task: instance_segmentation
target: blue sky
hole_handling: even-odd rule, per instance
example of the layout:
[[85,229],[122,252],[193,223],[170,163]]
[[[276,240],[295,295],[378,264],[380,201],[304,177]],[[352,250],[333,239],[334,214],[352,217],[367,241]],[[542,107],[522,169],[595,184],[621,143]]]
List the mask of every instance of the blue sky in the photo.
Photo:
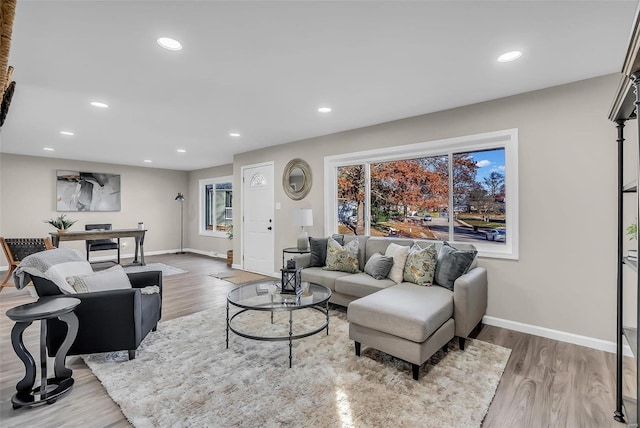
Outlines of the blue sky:
[[505,168],[504,149],[498,149],[500,150],[495,150],[472,152],[468,154],[475,160],[478,167],[476,179],[480,182],[482,182],[484,177],[488,177],[491,172],[495,171],[505,174]]

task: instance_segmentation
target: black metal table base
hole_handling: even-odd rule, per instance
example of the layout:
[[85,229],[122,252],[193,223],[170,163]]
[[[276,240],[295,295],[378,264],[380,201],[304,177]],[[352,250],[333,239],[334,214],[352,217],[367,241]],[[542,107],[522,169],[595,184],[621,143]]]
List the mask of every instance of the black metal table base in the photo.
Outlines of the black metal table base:
[[43,404],[53,404],[60,397],[71,390],[74,383],[74,378],[48,378],[46,381],[45,393],[43,394],[41,386],[38,386],[28,391],[19,392],[13,395],[12,400],[12,405],[15,410],[21,407],[31,407]]
[[[30,407],[42,404],[51,404],[71,389],[74,383],[72,376],[72,370],[65,366],[65,358],[76,337],[78,329],[78,319],[72,311],[75,306],[81,302],[77,299],[59,299],[63,301],[72,301],[69,305],[50,314],[41,314],[30,319],[28,315],[17,312],[11,310],[6,314],[16,322],[11,333],[12,347],[25,366],[25,375],[16,385],[17,392],[13,395],[11,400],[13,408]],[[47,378],[47,355],[46,350],[47,320],[51,318],[57,318],[66,323],[68,327],[67,335],[56,354],[54,362],[54,377]],[[34,358],[24,345],[23,336],[25,329],[38,319],[41,323],[40,332],[40,373],[41,377],[39,386],[34,387],[36,379],[36,364]],[[40,301],[22,307],[32,306],[36,308]],[[43,303],[47,299],[41,299]]]
[[[326,328],[326,334],[329,335],[329,306],[328,301],[322,306],[309,306],[303,309],[312,309],[320,312],[325,315],[325,323],[319,327],[301,334],[293,335],[293,310],[289,310],[289,331],[287,336],[257,336],[248,334],[235,329],[231,326],[231,322],[239,315],[246,312],[256,310],[252,308],[246,308],[234,313],[230,318],[229,313],[229,303],[227,300],[226,314],[227,312],[226,327],[226,348],[229,349],[229,330],[237,335],[249,339],[263,341],[288,341],[289,347],[289,368],[292,368],[292,360],[293,340],[304,338],[318,333]],[[271,310],[271,322],[273,325],[273,314],[276,310]]]

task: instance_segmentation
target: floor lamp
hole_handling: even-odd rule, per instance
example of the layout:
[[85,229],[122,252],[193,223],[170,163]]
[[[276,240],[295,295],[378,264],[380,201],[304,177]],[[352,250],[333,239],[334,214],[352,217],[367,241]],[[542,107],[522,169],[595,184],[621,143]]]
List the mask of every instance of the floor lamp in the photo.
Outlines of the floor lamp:
[[175,254],[186,254],[183,250],[183,211],[185,198],[182,193],[178,193],[178,194],[175,198],[175,200],[180,202],[181,206],[181,218],[180,222],[181,230],[180,251]]

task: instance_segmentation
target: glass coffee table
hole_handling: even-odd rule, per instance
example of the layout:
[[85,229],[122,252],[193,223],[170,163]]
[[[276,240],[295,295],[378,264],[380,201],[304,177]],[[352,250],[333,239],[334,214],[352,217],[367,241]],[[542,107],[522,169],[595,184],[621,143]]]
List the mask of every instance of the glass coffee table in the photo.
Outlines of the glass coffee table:
[[[331,290],[323,285],[310,283],[309,289],[313,296],[305,299],[298,299],[295,294],[280,294],[280,288],[270,291],[269,286],[278,282],[270,281],[242,285],[230,291],[227,298],[226,345],[227,350],[229,346],[229,330],[237,335],[250,339],[264,341],[289,341],[289,368],[292,366],[292,341],[313,335],[326,329],[327,336],[329,332],[329,312],[328,303],[331,296]],[[288,335],[257,335],[244,330],[233,322],[237,317],[255,311],[270,312],[271,324],[273,324],[275,312],[289,312]],[[300,310],[316,310],[324,315],[324,321],[321,325],[312,327],[308,330],[293,334],[293,313]],[[240,308],[240,310],[230,316],[230,305]]]

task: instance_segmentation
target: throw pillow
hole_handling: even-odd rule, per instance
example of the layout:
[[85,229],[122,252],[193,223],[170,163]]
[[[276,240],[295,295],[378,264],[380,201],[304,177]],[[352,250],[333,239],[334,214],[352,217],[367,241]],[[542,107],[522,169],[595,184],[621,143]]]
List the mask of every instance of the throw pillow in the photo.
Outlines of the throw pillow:
[[396,283],[399,283],[403,281],[403,273],[405,264],[409,251],[410,247],[398,245],[394,243],[390,243],[385,252],[385,256],[393,258],[393,265],[388,275],[388,277]]
[[334,238],[328,238],[326,265],[323,269],[327,270],[348,272],[349,273],[355,273],[359,272],[358,255],[358,240],[356,239],[343,246],[339,244]]
[[393,265],[393,258],[384,256],[380,253],[374,253],[369,259],[365,265],[364,272],[376,279],[380,280],[385,279],[388,275]]
[[404,270],[404,281],[411,282],[423,286],[427,286],[432,285],[437,263],[438,253],[434,243],[423,249],[417,244],[413,244],[407,258]]
[[79,293],[94,292],[118,289],[127,289],[132,288],[130,281],[124,270],[119,264],[108,269],[84,275],[71,276],[66,278],[67,282],[72,286],[75,291]]
[[[310,244],[310,263],[309,267],[321,267],[325,266],[326,262],[327,248],[328,238],[309,238]],[[333,235],[332,238],[336,240],[340,245],[343,245],[343,235]]]
[[477,254],[477,250],[459,250],[451,246],[448,242],[445,242],[439,252],[437,262],[435,273],[435,282],[439,285],[452,290],[455,280],[462,275],[467,272]]

